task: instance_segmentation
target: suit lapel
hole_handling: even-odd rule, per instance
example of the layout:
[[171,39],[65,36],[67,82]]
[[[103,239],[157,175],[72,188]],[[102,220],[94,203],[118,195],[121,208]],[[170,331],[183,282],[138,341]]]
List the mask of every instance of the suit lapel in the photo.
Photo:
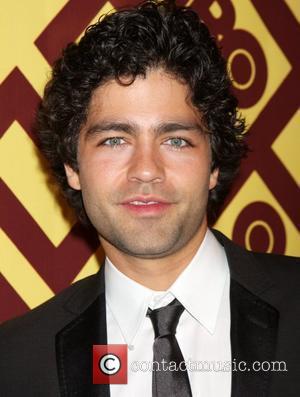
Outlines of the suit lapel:
[[276,354],[276,345],[278,328],[279,312],[274,306],[272,297],[280,295],[273,282],[263,270],[257,261],[254,254],[238,247],[219,232],[213,230],[214,234],[225,249],[229,265],[231,278],[230,285],[231,334],[232,364],[232,397],[267,397],[270,386],[271,371],[258,371],[252,370],[252,364],[257,361],[261,363],[275,360]]
[[88,396],[93,397],[110,397],[109,385],[93,385],[92,380],[93,369],[92,366],[92,346],[95,344],[107,344],[106,317],[106,310],[104,284],[104,265],[100,272],[100,277],[96,277],[93,281],[94,285],[89,285],[89,289],[84,297],[80,294],[67,304],[67,309],[77,313],[75,319],[65,326],[56,336],[56,350],[58,374],[60,389],[61,397],[84,397]]
[[233,363],[232,370],[232,397],[251,397],[255,396],[264,397],[268,396],[268,390],[270,386],[270,381],[271,371],[254,371],[252,368],[253,363],[272,362],[275,358],[275,353],[278,322],[278,314],[277,310],[256,296],[252,294],[234,280],[232,280],[230,289],[231,311],[231,339],[232,359]]

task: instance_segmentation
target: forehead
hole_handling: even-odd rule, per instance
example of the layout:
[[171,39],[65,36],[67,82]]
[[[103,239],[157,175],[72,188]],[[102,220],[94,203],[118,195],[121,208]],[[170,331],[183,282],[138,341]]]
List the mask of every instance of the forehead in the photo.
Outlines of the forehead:
[[192,104],[190,98],[190,93],[188,85],[180,81],[176,78],[160,69],[156,69],[147,72],[146,76],[137,76],[131,84],[127,84],[130,80],[122,79],[121,83],[115,80],[111,80],[97,88],[93,92],[88,111],[88,118],[87,123],[99,118],[128,119],[136,122],[143,121],[155,122],[155,120],[176,119],[199,121],[200,115],[198,111]]

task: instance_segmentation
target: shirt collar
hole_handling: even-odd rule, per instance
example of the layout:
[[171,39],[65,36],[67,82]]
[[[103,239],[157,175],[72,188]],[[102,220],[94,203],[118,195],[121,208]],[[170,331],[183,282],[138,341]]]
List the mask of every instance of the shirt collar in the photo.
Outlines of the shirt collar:
[[212,334],[214,333],[226,281],[229,276],[229,270],[226,255],[224,249],[216,239],[211,231],[208,230],[202,243],[194,257],[190,263],[180,275],[169,289],[169,290],[183,305],[188,312]]
[[105,265],[105,279],[106,301],[113,316],[116,321],[125,340],[128,345],[132,344],[134,339],[146,316],[149,301],[150,301],[153,294],[153,291],[136,282],[125,275],[117,269],[106,256]]
[[180,301],[188,312],[212,334],[214,333],[219,309],[226,280],[229,274],[226,256],[223,248],[217,241],[212,232],[208,230],[202,243],[193,259],[173,284],[167,291],[154,291],[145,287],[126,276],[117,269],[108,258],[106,258],[105,267],[106,301],[120,329],[127,344],[132,344],[135,337],[145,318],[148,307],[155,308],[167,304],[175,297]]

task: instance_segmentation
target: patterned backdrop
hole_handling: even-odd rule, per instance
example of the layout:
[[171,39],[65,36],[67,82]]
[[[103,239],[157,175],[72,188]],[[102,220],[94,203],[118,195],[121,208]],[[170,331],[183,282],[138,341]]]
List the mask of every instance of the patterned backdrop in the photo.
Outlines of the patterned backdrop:
[[[0,289],[0,321],[13,317],[34,307],[51,297],[74,281],[97,271],[103,255],[94,235],[88,235],[76,221],[75,216],[60,197],[47,173],[47,166],[37,148],[32,126],[36,107],[39,101],[52,64],[66,44],[80,37],[87,26],[97,20],[100,15],[131,2],[118,0],[107,1],[95,0],[44,0],[6,1],[2,0],[0,18],[1,39],[0,90],[0,122],[1,142],[0,146],[1,182]],[[178,3],[193,6],[208,24],[220,43],[229,62],[235,90],[240,102],[240,107],[247,119],[250,134],[248,140],[253,150],[248,158],[216,224],[219,229],[238,243],[254,250],[300,256],[299,227],[300,223],[299,198],[299,185],[300,163],[298,158],[300,145],[299,80],[300,75],[299,32],[300,0],[191,0]]]

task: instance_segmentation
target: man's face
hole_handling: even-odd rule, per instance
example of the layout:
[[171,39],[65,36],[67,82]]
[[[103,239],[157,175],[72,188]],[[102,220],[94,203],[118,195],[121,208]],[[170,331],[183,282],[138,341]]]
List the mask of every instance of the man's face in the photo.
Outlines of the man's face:
[[200,244],[206,229],[206,208],[209,190],[216,185],[218,171],[211,172],[211,154],[208,136],[203,132],[201,120],[195,109],[188,100],[188,87],[159,69],[148,72],[146,78],[138,77],[130,86],[124,86],[113,80],[95,90],[90,103],[87,121],[80,133],[78,151],[79,173],[75,172],[66,165],[66,169],[70,186],[76,189],[81,189],[86,212],[98,232],[100,240],[131,256],[143,258],[161,258],[172,254],[185,247],[193,240],[198,239]]

